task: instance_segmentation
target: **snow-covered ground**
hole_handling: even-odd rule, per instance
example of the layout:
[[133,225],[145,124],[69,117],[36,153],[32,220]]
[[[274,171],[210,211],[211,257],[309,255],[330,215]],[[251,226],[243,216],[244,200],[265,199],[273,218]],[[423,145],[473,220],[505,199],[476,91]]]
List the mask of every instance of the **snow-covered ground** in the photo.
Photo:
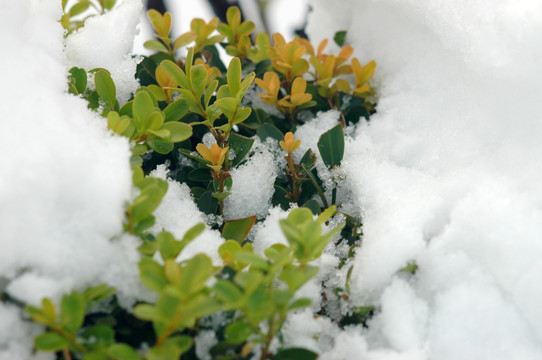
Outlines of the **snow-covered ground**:
[[[539,98],[542,93],[542,4],[535,0],[312,0],[313,11],[307,28],[313,44],[339,30],[348,30],[347,39],[362,62],[374,59],[378,64],[375,80],[379,108],[369,124],[359,124],[347,142],[343,170],[347,178],[346,201],[364,217],[364,237],[353,263],[350,300],[355,306],[375,305],[379,310],[367,329],[352,328],[342,331],[325,319],[314,319],[309,311],[294,315],[285,328],[286,341],[322,351],[321,359],[541,359],[542,351],[542,115]],[[126,95],[136,86],[130,80],[130,41],[137,31],[130,23],[141,16],[140,1],[126,0],[115,10],[90,24],[63,47],[62,29],[58,23],[60,5],[53,1],[3,1],[0,22],[2,85],[0,89],[0,287],[12,297],[35,304],[44,296],[56,298],[73,287],[107,282],[116,287],[126,306],[143,293],[137,285],[137,240],[122,235],[123,206],[131,195],[128,143],[107,133],[103,119],[87,110],[85,102],[66,93],[67,66],[108,67]],[[0,359],[25,359],[31,356],[32,335],[41,329],[22,320],[18,307],[0,303]],[[286,215],[275,208],[255,234],[256,247],[272,240],[278,229],[276,220]],[[175,224],[176,218],[159,209],[159,224],[180,233],[202,218],[196,215],[186,224]],[[172,182],[165,206],[188,211],[173,199],[187,200],[187,189]],[[299,129],[304,145],[315,141],[309,125],[325,126],[330,113]],[[420,267],[414,277],[396,274],[410,260]],[[201,238],[211,247],[220,239],[210,230]],[[323,256],[321,267],[333,269],[333,259]],[[52,358],[43,354],[33,358]]]

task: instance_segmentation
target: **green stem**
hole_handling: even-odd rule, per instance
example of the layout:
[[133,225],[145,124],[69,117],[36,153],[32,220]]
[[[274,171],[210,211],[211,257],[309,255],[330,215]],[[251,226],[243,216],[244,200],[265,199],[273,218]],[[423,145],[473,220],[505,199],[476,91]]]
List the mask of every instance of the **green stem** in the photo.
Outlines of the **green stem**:
[[337,191],[337,187],[334,187],[332,190],[332,205],[336,205],[336,199]]
[[[223,179],[223,176],[221,176],[220,175],[219,186],[219,193],[223,193],[224,191],[224,185],[225,179]],[[224,205],[224,199],[219,199],[219,215],[223,215]],[[221,175],[222,175],[222,173],[221,171]]]
[[83,345],[77,342],[77,340],[75,336],[67,331],[59,324],[51,327],[53,331],[54,331],[66,339],[70,344],[70,345],[78,351],[82,353],[84,353],[88,352],[88,349]]
[[315,187],[320,197],[325,208],[328,208],[329,206],[324,194],[321,188],[318,184],[314,176],[310,171],[306,169],[304,165],[301,165],[301,166]]

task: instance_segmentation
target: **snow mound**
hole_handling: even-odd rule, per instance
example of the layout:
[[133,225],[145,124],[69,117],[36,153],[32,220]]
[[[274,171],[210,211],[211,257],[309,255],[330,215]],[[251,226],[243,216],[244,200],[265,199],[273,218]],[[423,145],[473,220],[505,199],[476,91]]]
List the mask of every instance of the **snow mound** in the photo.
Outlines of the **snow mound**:
[[[378,102],[377,112],[369,122],[358,127],[353,142],[347,149],[342,167],[363,215],[364,231],[363,246],[357,251],[352,278],[353,301],[359,305],[375,305],[380,310],[365,333],[350,332],[336,338],[335,350],[322,358],[378,358],[381,351],[395,351],[384,358],[455,359],[489,358],[496,359],[533,359],[542,356],[542,314],[535,304],[542,294],[538,278],[542,277],[540,235],[542,188],[541,184],[542,128],[539,98],[542,73],[539,67],[542,7],[537,1],[404,1],[390,0],[345,1],[340,4],[314,0],[308,32],[314,42],[339,30],[347,30],[347,40],[363,63],[375,58],[378,65],[375,80]],[[398,270],[413,260],[419,265],[417,273],[408,280],[399,280]],[[357,341],[358,352],[340,349]]]

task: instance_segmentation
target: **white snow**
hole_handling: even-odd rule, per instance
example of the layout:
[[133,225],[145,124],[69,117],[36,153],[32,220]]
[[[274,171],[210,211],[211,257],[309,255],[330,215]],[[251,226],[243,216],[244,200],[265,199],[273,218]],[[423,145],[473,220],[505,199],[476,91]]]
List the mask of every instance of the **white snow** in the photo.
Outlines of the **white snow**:
[[[376,312],[367,329],[351,326],[341,330],[328,319],[313,317],[313,311],[299,311],[288,320],[284,330],[286,344],[306,347],[322,353],[320,359],[444,359],[538,359],[542,357],[542,262],[542,170],[542,113],[540,109],[542,6],[537,0],[385,0],[341,1],[312,0],[308,33],[315,44],[339,30],[347,30],[347,39],[362,63],[375,59],[378,65],[374,83],[378,101],[377,114],[348,132],[339,198],[363,218],[363,243],[350,263],[333,273],[338,259],[326,248],[320,275],[304,291],[319,305],[317,282],[323,280],[333,287],[345,284],[347,270],[353,265],[348,306],[375,306]],[[107,132],[104,119],[87,109],[85,101],[67,94],[66,75],[70,66],[107,68],[114,75],[120,102],[126,101],[138,85],[133,77],[136,61],[131,55],[142,7],[140,0],[126,0],[106,15],[89,20],[84,28],[68,38],[65,49],[59,19],[61,5],[48,1],[6,1],[0,16],[0,39],[4,49],[11,49],[0,61],[3,67],[0,109],[0,170],[0,247],[0,289],[19,301],[37,304],[44,295],[58,301],[63,292],[105,282],[117,287],[122,305],[129,306],[145,293],[138,284],[138,239],[122,234],[123,211],[132,191],[128,142]],[[275,154],[262,148],[242,167],[233,171],[234,188],[226,203],[226,219],[256,214],[265,219],[251,233],[257,253],[276,242],[285,242],[277,221],[288,213],[269,206],[277,171]],[[190,226],[206,219],[193,202],[188,187],[170,180],[168,193],[156,213],[155,233],[165,228],[179,239]],[[31,359],[32,337],[41,329],[22,320],[20,308],[0,302],[0,359]],[[329,111],[306,123],[295,132],[302,141],[297,157],[310,147],[316,152],[317,137],[332,126],[337,115]],[[222,241],[217,231],[207,230],[181,256],[205,252],[218,264],[216,249]],[[413,276],[396,272],[412,260],[420,267]],[[335,317],[346,309],[331,309]],[[165,177],[164,167],[154,173]]]
[[[44,296],[50,296],[57,302],[61,294],[75,288],[79,289],[105,282],[118,287],[121,300],[125,305],[131,305],[138,290],[137,252],[135,239],[125,236],[119,239],[113,239],[121,234],[125,203],[129,200],[132,187],[128,143],[123,139],[112,135],[107,131],[104,119],[87,109],[86,102],[67,93],[67,68],[63,47],[62,29],[57,21],[61,13],[60,4],[48,1],[23,1],[7,2],[0,16],[2,46],[18,54],[2,56],[2,100],[0,104],[0,150],[3,155],[0,159],[0,227],[2,231],[0,238],[0,276],[7,280],[7,293],[20,301],[36,304]],[[34,331],[22,323],[20,309],[15,316],[13,308],[2,304],[2,329],[9,329],[9,336],[1,336],[0,358],[25,359],[30,352]]]
[[[427,345],[427,352],[417,352],[419,359],[536,358],[542,356],[540,310],[535,310],[534,299],[540,299],[540,244],[541,206],[540,165],[542,124],[538,97],[542,73],[538,64],[542,48],[539,43],[542,27],[536,19],[542,14],[542,7],[536,1],[345,1],[339,6],[323,1],[311,1],[316,12],[310,17],[309,32],[315,42],[336,30],[348,30],[347,40],[363,63],[374,58],[378,65],[376,76],[378,111],[369,124],[358,127],[353,143],[348,144],[343,168],[364,216],[364,244],[357,252],[352,284],[352,300],[359,305],[370,304],[382,307],[365,335],[350,334],[349,338],[367,339],[370,354],[380,351],[370,347],[395,349],[400,359],[411,358],[411,350]],[[409,284],[397,281],[395,272],[411,260],[416,260],[420,268]],[[332,358],[348,358],[347,351],[336,346]],[[408,308],[411,314],[402,314]]]
[[266,216],[271,206],[271,201],[274,191],[274,183],[278,170],[272,154],[265,143],[257,143],[251,150],[255,152],[246,163],[230,171],[233,182],[231,191],[231,195],[226,198],[224,202],[224,215],[227,220],[243,218],[254,215],[261,219]]

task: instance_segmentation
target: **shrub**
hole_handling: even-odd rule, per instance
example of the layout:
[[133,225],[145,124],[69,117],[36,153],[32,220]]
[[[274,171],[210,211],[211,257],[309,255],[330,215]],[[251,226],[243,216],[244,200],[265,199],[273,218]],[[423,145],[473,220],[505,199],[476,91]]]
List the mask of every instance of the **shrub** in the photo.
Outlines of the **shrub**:
[[[241,359],[258,356],[262,359],[314,359],[318,354],[299,348],[284,349],[280,343],[282,325],[292,311],[311,306],[311,299],[298,296],[298,290],[320,271],[314,264],[333,238],[339,238],[338,243],[347,242],[350,250],[339,266],[344,265],[359,244],[361,221],[341,211],[336,195],[338,176],[329,199],[316,169],[317,154],[309,148],[296,163],[293,154],[301,144],[294,134],[297,127],[320,111],[334,109],[340,112],[340,122],[318,138],[318,153],[325,167],[333,170],[341,165],[345,145],[343,128],[374,112],[369,81],[375,70],[374,61],[362,66],[349,45],[343,46],[338,55],[324,53],[327,39],[315,49],[306,39],[297,38],[288,42],[279,34],[259,34],[251,38],[255,25],[249,21],[241,22],[240,9],[233,7],[227,11],[227,23],[220,23],[216,18],[207,23],[200,19],[192,20],[190,31],[174,39],[170,38],[172,16],[151,10],[147,13],[157,39],[146,41],[145,46],[157,53],[142,60],[135,74],[141,85],[131,100],[121,106],[116,97],[116,87],[107,69],[71,68],[68,80],[70,93],[87,99],[89,108],[104,116],[111,131],[130,140],[133,182],[138,194],[126,208],[125,231],[142,239],[139,267],[141,282],[156,294],[156,302],[140,302],[129,313],[119,307],[114,298],[115,289],[104,284],[64,295],[58,305],[45,297],[40,307],[26,306],[26,311],[32,320],[46,326],[47,330],[34,340],[38,350],[59,352],[66,359],[173,359],[194,357],[194,338],[205,326],[205,319],[220,314],[223,321],[213,328],[219,341],[211,350],[213,357],[223,359]],[[253,155],[252,149],[256,137],[265,142],[269,138],[276,140],[284,151],[285,167],[275,181],[272,205],[291,212],[279,223],[288,245],[278,243],[266,248],[262,255],[255,252],[248,236],[255,223],[263,221],[255,215],[240,219],[221,220],[233,185],[231,171],[240,167]],[[199,209],[216,221],[195,226],[178,240],[166,229],[155,235],[149,231],[156,221],[153,214],[167,192],[168,182],[148,175],[151,169],[180,155],[192,161],[169,163],[170,177],[187,184]],[[220,231],[225,241],[218,250],[223,266],[214,266],[208,255],[198,254],[184,261],[178,260],[184,248],[207,227]],[[80,0],[65,12],[61,20],[67,35],[85,24],[74,19],[92,6],[89,1]],[[352,316],[335,319],[341,326],[350,323],[364,324],[373,308],[352,309]],[[333,289],[338,302],[349,298],[347,282],[344,288]],[[218,54],[218,44],[233,58],[226,68]],[[100,2],[98,14],[113,8],[114,1]],[[325,233],[324,227],[337,212],[341,218]],[[262,104],[246,99],[247,92],[257,92]],[[209,132],[214,140],[210,146],[203,144],[203,138]],[[345,33],[336,33],[335,40],[342,47]],[[324,293],[324,305],[317,316],[327,316],[326,300]],[[178,49],[187,48],[186,58],[177,57]],[[92,311],[98,303],[106,303],[101,312]],[[278,340],[278,348],[271,345]]]

